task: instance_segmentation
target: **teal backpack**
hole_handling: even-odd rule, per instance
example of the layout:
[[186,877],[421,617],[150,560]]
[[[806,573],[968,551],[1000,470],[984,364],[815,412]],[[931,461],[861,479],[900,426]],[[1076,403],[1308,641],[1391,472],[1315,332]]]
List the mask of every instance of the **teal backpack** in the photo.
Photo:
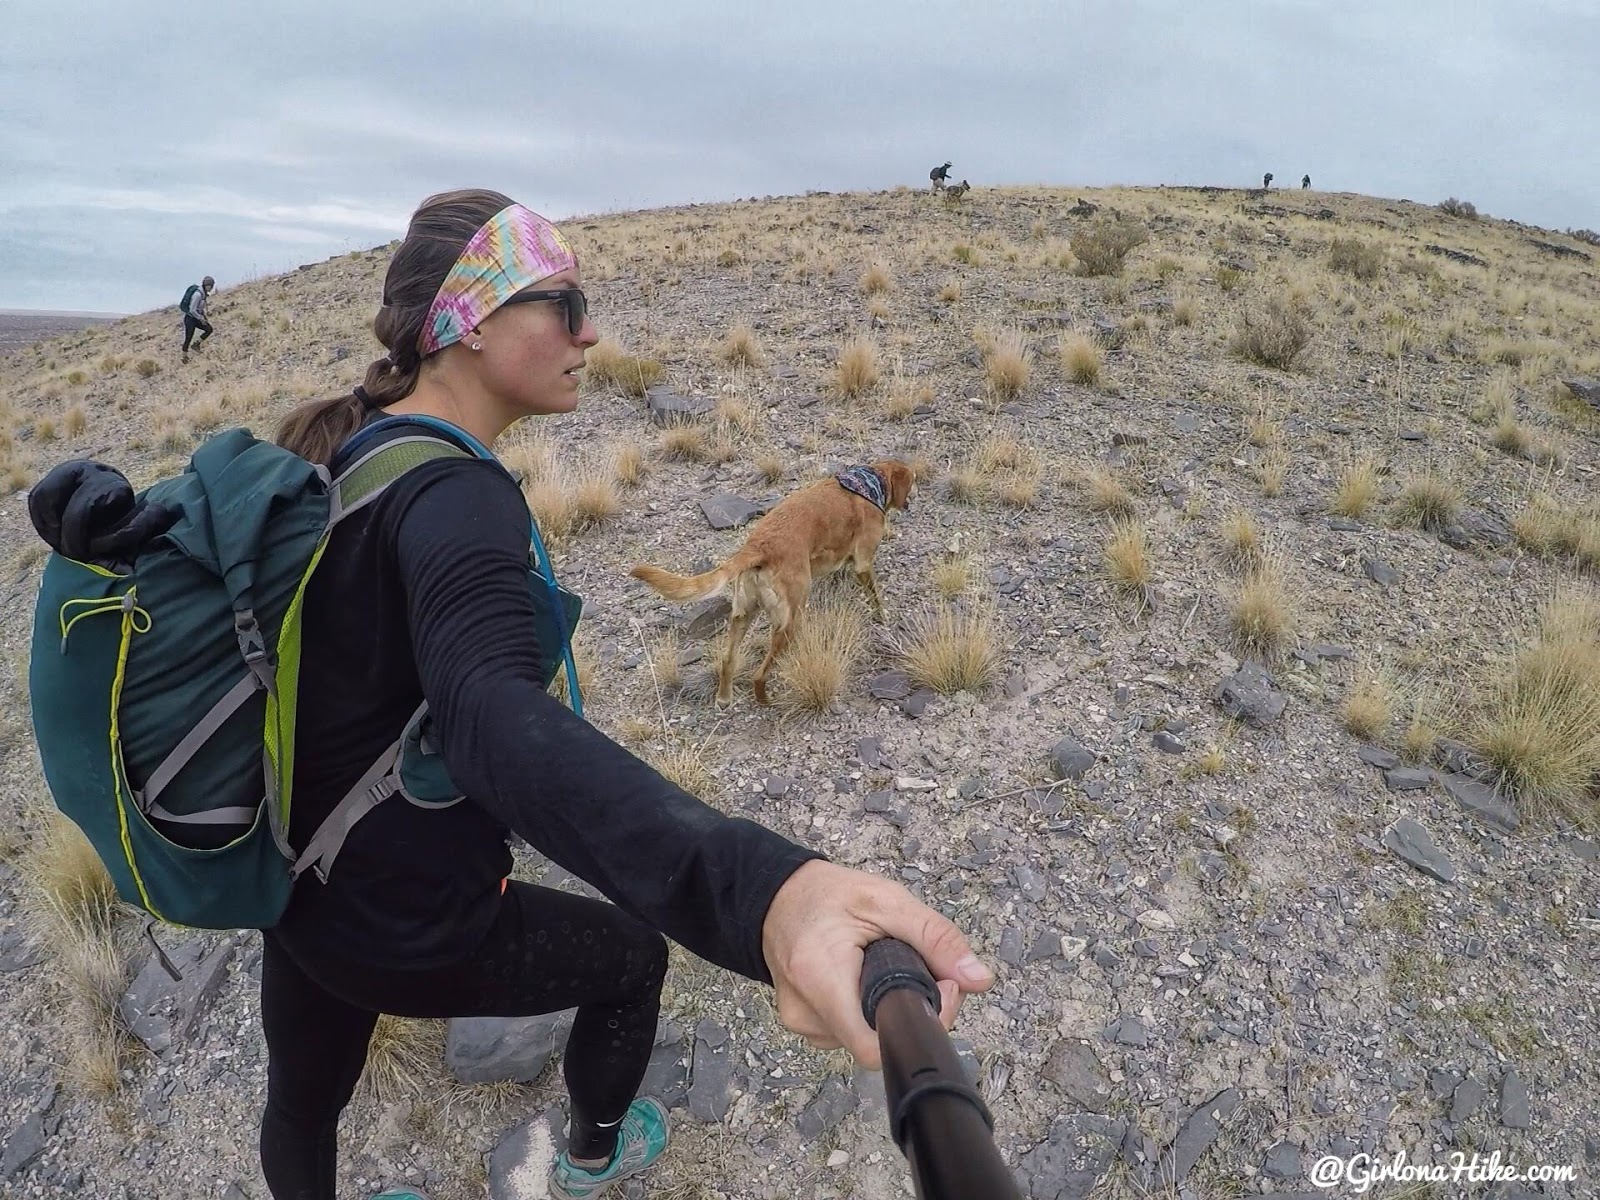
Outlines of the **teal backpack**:
[[[45,567],[36,605],[29,676],[33,727],[47,783],[56,806],[81,829],[103,860],[122,899],[171,924],[214,929],[271,928],[282,915],[296,880],[309,869],[324,881],[350,829],[376,805],[397,794],[423,807],[445,807],[461,801],[436,746],[425,702],[297,854],[289,843],[304,596],[334,528],[413,467],[443,457],[495,456],[455,425],[422,416],[385,418],[364,428],[343,447],[331,471],[237,428],[201,444],[183,474],[154,483],[138,497],[178,510],[177,522],[140,550],[127,575],[52,552]],[[530,586],[538,616],[544,686],[564,668],[573,710],[583,712],[570,643],[582,602],[560,586],[530,514]]]

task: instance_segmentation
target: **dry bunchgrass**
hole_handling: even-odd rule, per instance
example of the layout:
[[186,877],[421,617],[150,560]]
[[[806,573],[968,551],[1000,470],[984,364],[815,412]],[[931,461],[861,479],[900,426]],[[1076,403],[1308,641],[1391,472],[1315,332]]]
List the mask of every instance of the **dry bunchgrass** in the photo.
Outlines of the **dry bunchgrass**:
[[1532,437],[1528,429],[1517,422],[1513,412],[1507,410],[1502,413],[1498,422],[1490,436],[1491,445],[1503,452],[1518,457],[1525,456],[1531,447]]
[[1381,274],[1385,254],[1381,246],[1354,238],[1334,238],[1330,244],[1329,266],[1332,270],[1349,274],[1360,280],[1374,280]]
[[65,436],[72,438],[80,437],[87,429],[87,417],[85,409],[81,403],[74,403],[64,413],[62,419],[62,425]]
[[189,408],[187,413],[189,428],[194,435],[198,436],[220,427],[226,419],[226,415],[219,400],[215,397],[208,396],[197,401]]
[[1565,507],[1548,494],[1538,493],[1533,496],[1528,506],[1512,520],[1513,535],[1518,544],[1533,553],[1551,558],[1570,558],[1578,568],[1588,570],[1600,570],[1600,506],[1592,505],[1586,509]]
[[750,400],[736,394],[724,393],[717,400],[713,414],[713,418],[717,425],[731,433],[752,434],[761,426],[762,410]]
[[1483,425],[1501,421],[1509,417],[1514,418],[1516,390],[1516,383],[1510,372],[1494,375],[1487,385],[1481,398],[1469,415],[1475,423]]
[[[571,651],[581,695],[590,695],[598,666],[597,657],[586,630],[579,628],[571,639]],[[570,705],[570,691],[567,672],[564,663],[551,684],[550,693],[563,703]]]
[[1172,317],[1175,325],[1187,327],[1193,325],[1198,314],[1198,303],[1191,297],[1183,296],[1174,298],[1172,305]]
[[931,576],[935,590],[944,600],[951,600],[966,594],[975,587],[977,579],[977,567],[971,556],[963,553],[950,553],[941,557],[933,566]]
[[1572,584],[1561,589],[1543,608],[1537,639],[1480,684],[1480,703],[1468,738],[1499,775],[1500,782],[1524,810],[1538,813],[1554,809],[1593,829],[1600,821],[1600,800],[1595,789],[1600,781],[1600,678],[1600,597],[1588,586]]
[[1347,731],[1361,739],[1374,742],[1380,741],[1388,729],[1393,716],[1393,703],[1391,689],[1380,672],[1365,668],[1357,674],[1346,694],[1342,708],[1342,722]]
[[988,493],[989,481],[980,469],[971,462],[950,469],[946,479],[946,485],[950,499],[959,503],[977,504],[983,500]]
[[1087,505],[1091,511],[1117,519],[1132,518],[1136,512],[1136,502],[1120,477],[1104,466],[1096,466],[1082,475],[1081,484],[1085,491]]
[[643,398],[648,388],[660,382],[665,377],[665,369],[659,361],[627,354],[612,339],[602,339],[586,351],[583,377],[597,386],[611,386],[634,398]]
[[857,397],[874,387],[880,379],[877,348],[871,340],[863,337],[857,337],[850,340],[841,348],[836,366],[834,385],[839,394],[847,398]]
[[892,287],[892,279],[888,269],[883,263],[873,263],[862,274],[859,281],[861,290],[866,296],[878,296],[889,292]]
[[1237,570],[1246,571],[1253,569],[1261,563],[1264,552],[1263,541],[1253,516],[1247,509],[1235,508],[1224,519],[1219,530],[1222,539],[1224,560]]
[[1081,333],[1063,334],[1059,342],[1059,356],[1063,372],[1070,381],[1086,386],[1094,386],[1099,382],[1103,365],[1103,353],[1099,343]]
[[379,1014],[369,1039],[365,1065],[358,1087],[358,1093],[374,1104],[385,1107],[437,1091],[447,1080],[443,1067],[447,1024],[440,1019],[418,1019]]
[[1244,652],[1269,657],[1278,654],[1291,640],[1293,629],[1293,615],[1282,561],[1272,553],[1266,553],[1229,595],[1231,629],[1237,644]]
[[709,802],[718,793],[719,781],[711,763],[708,746],[674,739],[667,747],[647,756],[651,765],[663,776],[694,797]]
[[1433,532],[1441,531],[1458,516],[1461,506],[1461,494],[1455,484],[1430,467],[1407,480],[1402,487],[1396,506],[1396,513],[1402,520]]
[[641,483],[649,472],[649,462],[645,448],[640,443],[630,441],[616,447],[612,455],[612,474],[616,481],[624,486],[633,487]]
[[1005,330],[994,336],[985,357],[986,380],[991,396],[1001,400],[1010,400],[1019,395],[1028,383],[1031,373],[1033,355],[1026,336],[1019,330]]
[[988,606],[941,604],[915,612],[892,642],[907,674],[916,682],[946,695],[961,691],[980,692],[990,686],[998,676],[1002,662],[999,619]]
[[683,651],[680,632],[675,629],[668,629],[662,633],[655,646],[650,651],[650,662],[653,679],[658,686],[664,689],[673,690],[680,688],[683,683],[681,660]]
[[1263,495],[1274,498],[1281,493],[1291,462],[1291,456],[1286,446],[1281,443],[1270,448],[1256,468]]
[[696,462],[708,462],[713,456],[712,438],[705,425],[692,421],[670,422],[662,429],[660,437],[660,451],[663,457],[669,460]]
[[32,433],[35,440],[41,443],[46,443],[55,440],[57,433],[57,425],[54,418],[46,416],[40,416],[35,418],[32,424]]
[[1346,463],[1342,469],[1328,509],[1335,514],[1352,518],[1358,518],[1365,514],[1377,497],[1378,491],[1378,470],[1376,461],[1371,456],[1364,456]]
[[782,456],[772,451],[764,451],[757,454],[753,460],[753,464],[757,477],[769,484],[776,483],[784,477],[788,466]]
[[160,369],[159,365],[154,359],[145,358],[139,360],[135,365],[135,371],[141,378],[148,379],[157,373]]
[[962,283],[958,280],[950,280],[943,284],[938,293],[938,298],[941,303],[948,304],[956,303],[961,299],[962,291]]
[[118,929],[118,901],[111,878],[91,844],[70,820],[51,809],[27,848],[15,859],[23,884],[23,905],[32,939],[53,954],[68,1000],[59,1029],[66,1042],[67,1070],[74,1084],[90,1096],[110,1096],[120,1085],[119,1071],[129,1044],[115,1010],[127,982],[127,967]]
[[1241,315],[1230,345],[1232,352],[1240,358],[1259,365],[1281,370],[1289,369],[1309,344],[1311,337],[1311,328],[1287,299],[1275,298],[1262,307],[1245,310]]
[[803,612],[798,629],[775,669],[782,687],[779,699],[786,711],[820,713],[828,710],[855,670],[867,645],[866,628],[860,602],[852,597],[823,602],[812,601]]
[[1041,470],[1037,463],[1002,472],[992,483],[994,497],[1005,507],[1024,509],[1037,507],[1040,498]]
[[1104,554],[1107,574],[1114,586],[1123,591],[1136,595],[1142,601],[1147,597],[1153,574],[1147,535],[1142,526],[1133,520],[1123,519],[1113,522]]
[[1148,233],[1140,226],[1128,220],[1098,218],[1088,225],[1075,229],[1070,238],[1070,245],[1076,264],[1076,273],[1086,276],[1114,275],[1121,272],[1127,255],[1135,248],[1148,240]]
[[604,524],[620,515],[622,506],[611,464],[577,470],[550,469],[526,480],[523,485],[524,494],[542,535],[557,541]]
[[718,356],[724,362],[738,366],[761,367],[767,359],[760,347],[753,329],[747,324],[737,324],[729,333],[719,347]]

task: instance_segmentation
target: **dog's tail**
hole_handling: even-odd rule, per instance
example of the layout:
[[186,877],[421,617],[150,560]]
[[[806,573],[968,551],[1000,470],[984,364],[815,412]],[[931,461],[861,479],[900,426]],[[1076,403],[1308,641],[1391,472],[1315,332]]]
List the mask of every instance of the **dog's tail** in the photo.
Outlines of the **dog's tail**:
[[630,575],[643,581],[662,596],[675,601],[697,600],[711,595],[744,572],[760,565],[760,557],[757,552],[741,549],[713,570],[692,576],[681,576],[644,563],[631,569]]

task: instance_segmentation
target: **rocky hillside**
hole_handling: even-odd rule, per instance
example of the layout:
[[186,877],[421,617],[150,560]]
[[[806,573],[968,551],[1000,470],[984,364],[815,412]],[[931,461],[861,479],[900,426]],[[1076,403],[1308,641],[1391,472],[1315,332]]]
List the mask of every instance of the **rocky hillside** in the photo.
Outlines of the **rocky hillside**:
[[[587,609],[580,637],[590,719],[718,805],[905,883],[966,928],[1000,977],[957,1027],[1024,1193],[1032,1198],[1310,1194],[1318,1160],[1366,1153],[1431,1165],[1496,1151],[1515,1168],[1574,1167],[1575,1179],[1499,1193],[1591,1196],[1600,1174],[1600,890],[1594,785],[1600,768],[1600,412],[1600,248],[1548,230],[1356,195],[1184,188],[1073,192],[977,189],[955,204],[922,192],[809,196],[596,217],[570,223],[601,332],[579,412],[509,436],[505,448]],[[49,811],[24,715],[32,595],[44,557],[19,498],[0,507],[5,695],[0,891],[0,1190],[7,1197],[264,1198],[253,1149],[265,1074],[256,1000],[259,936],[161,934],[187,971],[174,986]],[[40,342],[0,360],[0,473],[12,492],[71,455],[113,462],[141,485],[177,469],[207,431],[242,423],[263,434],[299,398],[348,389],[378,352],[368,330],[390,251],[379,247],[224,291],[211,300],[218,334],[184,367],[171,310]],[[907,1195],[906,1171],[885,1129],[881,1082],[783,1032],[762,989],[676,951],[650,1089],[675,1107],[676,1147],[633,1197],[888,1197]],[[560,1019],[499,1025],[385,1022],[343,1134],[346,1195],[409,1179],[440,1200],[531,1200],[561,1123]],[[707,679],[722,630],[719,608],[670,606],[626,575],[637,561],[683,570],[721,558],[768,503],[827,470],[886,454],[913,461],[924,482],[877,556],[888,621],[874,625],[852,580],[817,585],[815,620],[763,710],[741,689],[730,711],[712,706]],[[584,886],[524,849],[521,873],[563,887]],[[1474,1195],[1464,1180],[1386,1195]]]

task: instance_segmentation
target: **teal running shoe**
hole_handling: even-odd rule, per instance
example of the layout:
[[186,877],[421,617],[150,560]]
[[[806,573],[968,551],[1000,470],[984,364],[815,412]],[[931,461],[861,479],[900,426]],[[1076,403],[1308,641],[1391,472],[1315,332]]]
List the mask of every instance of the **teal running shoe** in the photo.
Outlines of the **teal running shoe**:
[[565,1150],[557,1156],[549,1180],[551,1200],[592,1200],[603,1195],[616,1183],[640,1173],[653,1164],[667,1148],[670,1138],[667,1112],[659,1102],[650,1097],[634,1101],[620,1123],[617,1147],[611,1159],[601,1171],[593,1172],[574,1165]]

